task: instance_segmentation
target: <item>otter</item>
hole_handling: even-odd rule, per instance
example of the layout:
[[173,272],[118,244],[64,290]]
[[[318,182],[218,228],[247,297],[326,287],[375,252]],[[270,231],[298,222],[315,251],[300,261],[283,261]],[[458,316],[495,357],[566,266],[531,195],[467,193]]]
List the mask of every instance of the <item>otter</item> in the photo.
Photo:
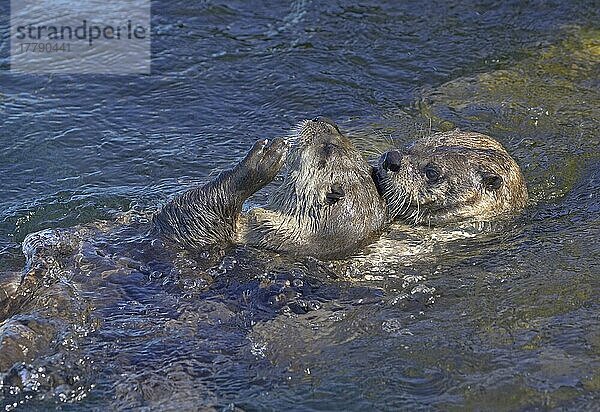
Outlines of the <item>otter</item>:
[[[409,223],[434,225],[465,221],[490,221],[517,213],[525,207],[528,198],[526,186],[519,167],[499,142],[481,133],[456,131],[434,134],[416,141],[403,150],[393,149],[383,153],[375,167],[371,167],[334,122],[323,117],[301,122],[286,139],[262,140],[257,142],[245,157],[233,168],[222,173],[214,180],[201,187],[189,190],[165,205],[153,219],[154,227],[162,238],[189,249],[195,249],[232,244],[245,244],[295,255],[308,255],[324,259],[345,257],[376,238],[392,221],[401,220]],[[242,206],[246,199],[273,180],[283,167],[283,182],[275,190],[266,206],[242,213]]]
[[[233,168],[223,172],[214,180],[201,187],[189,190],[165,205],[153,218],[154,226],[161,237],[189,249],[194,249],[231,244],[245,244],[295,255],[308,255],[320,258],[339,258],[349,254],[376,237],[384,226],[386,217],[386,207],[372,178],[372,168],[334,122],[324,117],[300,122],[287,139],[262,140],[256,143],[246,156]],[[283,181],[275,190],[267,206],[242,213],[242,207],[245,200],[273,180],[283,167]]]
[[499,142],[486,135],[473,132],[463,132],[457,129],[453,131],[437,133],[416,141],[402,150],[395,149],[385,152],[379,159],[374,171],[373,176],[379,191],[386,204],[388,221],[401,220],[416,224],[438,225],[465,221],[484,222],[491,221],[516,214],[526,206],[528,197],[525,181],[518,165]]

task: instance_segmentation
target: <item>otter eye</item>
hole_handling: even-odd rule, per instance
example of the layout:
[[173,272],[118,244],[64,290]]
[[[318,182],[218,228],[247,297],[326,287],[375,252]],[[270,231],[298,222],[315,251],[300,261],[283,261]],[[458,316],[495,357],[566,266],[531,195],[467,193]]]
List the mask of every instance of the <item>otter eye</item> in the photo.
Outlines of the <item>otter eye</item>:
[[501,187],[503,180],[501,176],[491,172],[482,172],[482,181],[484,185],[487,189],[493,190],[497,190]]
[[434,183],[440,180],[441,176],[441,170],[437,167],[433,165],[427,165],[424,169],[425,174],[430,183]]

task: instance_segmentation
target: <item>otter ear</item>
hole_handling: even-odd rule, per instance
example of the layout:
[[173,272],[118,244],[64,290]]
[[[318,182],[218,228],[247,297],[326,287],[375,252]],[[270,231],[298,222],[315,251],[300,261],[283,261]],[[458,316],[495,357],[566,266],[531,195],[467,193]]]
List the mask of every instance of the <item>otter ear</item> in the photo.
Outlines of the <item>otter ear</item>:
[[482,180],[482,182],[485,188],[491,190],[498,190],[501,186],[503,182],[503,180],[501,176],[495,173],[491,172],[483,171],[485,172],[481,172]]

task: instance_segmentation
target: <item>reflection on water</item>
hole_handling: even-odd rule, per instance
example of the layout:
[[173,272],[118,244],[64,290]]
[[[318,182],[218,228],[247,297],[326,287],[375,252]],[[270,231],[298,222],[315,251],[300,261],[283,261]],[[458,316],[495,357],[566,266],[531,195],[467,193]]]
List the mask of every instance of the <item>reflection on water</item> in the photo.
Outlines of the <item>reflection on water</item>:
[[[493,7],[482,3],[397,4],[296,1],[274,6],[242,2],[191,4],[173,1],[154,4],[153,75],[145,77],[16,76],[0,71],[0,112],[3,124],[0,143],[0,403],[7,409],[46,409],[60,405],[69,409],[195,409],[202,406],[230,409],[431,409],[594,409],[600,392],[599,257],[600,214],[599,85],[600,42],[597,9],[587,2],[511,2]],[[431,131],[456,127],[484,132],[498,138],[524,169],[533,204],[515,221],[486,227],[411,228],[397,223],[377,242],[345,261],[293,260],[263,251],[240,247],[218,257],[177,255],[146,236],[150,212],[169,196],[214,176],[217,169],[231,166],[256,139],[283,134],[297,120],[316,114],[330,114],[369,157]],[[268,197],[268,188],[250,200],[255,205]],[[3,36],[0,51],[9,48]]]

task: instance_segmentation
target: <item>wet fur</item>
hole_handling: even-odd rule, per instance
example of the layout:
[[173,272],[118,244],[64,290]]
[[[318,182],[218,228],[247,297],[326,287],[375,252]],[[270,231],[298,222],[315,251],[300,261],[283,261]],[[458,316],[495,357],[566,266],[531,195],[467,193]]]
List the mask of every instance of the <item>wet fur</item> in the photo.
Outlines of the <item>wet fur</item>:
[[[374,177],[380,192],[388,207],[388,220],[402,220],[415,224],[435,225],[461,221],[490,221],[519,212],[526,206],[528,197],[525,182],[519,167],[499,142],[488,136],[477,133],[457,131],[438,133],[418,140],[400,151],[401,157],[400,169],[396,172],[388,170],[382,165],[385,154],[380,158]],[[441,173],[440,181],[430,182],[425,173],[426,167],[433,167]]]
[[341,256],[350,253],[380,233],[385,221],[385,207],[378,193],[371,176],[371,168],[354,146],[331,125],[307,121],[302,123],[294,134],[283,182],[275,191],[269,204],[263,209],[252,210],[247,217],[246,241],[251,244],[289,253],[332,257]]
[[[304,121],[295,129],[287,140],[291,146],[286,157],[286,146],[281,139],[256,147],[235,167],[201,188],[193,189],[179,196],[165,206],[154,218],[155,227],[162,237],[189,249],[197,249],[213,245],[226,245],[232,243],[246,244],[287,253],[328,258],[345,256],[378,235],[385,222],[385,206],[371,177],[371,168],[346,137],[341,134],[335,125],[321,121]],[[266,207],[252,210],[246,214],[241,213],[243,202],[251,195],[273,179],[285,161],[284,181],[275,191]]]

